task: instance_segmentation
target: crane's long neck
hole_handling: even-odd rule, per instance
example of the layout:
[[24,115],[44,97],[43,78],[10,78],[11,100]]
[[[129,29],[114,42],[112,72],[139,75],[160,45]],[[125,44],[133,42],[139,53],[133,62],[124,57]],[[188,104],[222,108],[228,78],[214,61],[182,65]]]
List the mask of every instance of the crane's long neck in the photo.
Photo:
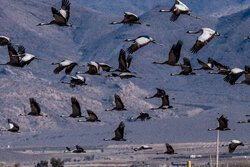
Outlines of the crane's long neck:
[[191,17],[198,19],[200,19],[200,17],[198,16],[192,15],[192,13],[187,14]]
[[123,22],[112,22],[109,24],[123,24]]
[[19,116],[27,116],[27,114],[19,114]]
[[159,10],[159,12],[171,12],[171,10]]
[[201,30],[197,31],[187,31],[188,34],[196,34],[201,32]]
[[180,74],[175,74],[171,73],[170,76],[177,76],[182,74],[178,73]]
[[135,39],[126,39],[123,41],[128,42],[135,41]]
[[79,120],[76,122],[88,122],[85,120]]
[[153,64],[167,64],[167,62],[153,62]]
[[59,117],[69,117],[69,115],[62,115]]
[[113,139],[102,139],[105,141],[111,141]]
[[37,26],[41,26],[55,24],[52,22],[48,23],[41,23],[37,24]]

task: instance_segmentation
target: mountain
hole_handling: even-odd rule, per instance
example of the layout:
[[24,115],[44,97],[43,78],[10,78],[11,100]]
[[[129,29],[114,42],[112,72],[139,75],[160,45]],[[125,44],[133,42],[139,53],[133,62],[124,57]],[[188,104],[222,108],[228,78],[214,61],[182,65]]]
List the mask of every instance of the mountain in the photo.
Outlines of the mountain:
[[[33,0],[25,1],[12,0],[14,1],[4,1],[1,5],[0,21],[3,25],[0,30],[1,35],[9,36],[13,43],[23,44],[27,51],[44,60],[34,60],[28,67],[18,68],[7,66],[0,66],[1,95],[0,100],[1,111],[0,118],[0,128],[7,128],[7,117],[20,124],[20,134],[2,133],[0,147],[31,146],[59,146],[80,144],[94,146],[98,145],[117,144],[117,142],[104,142],[102,138],[112,138],[115,129],[121,120],[125,122],[125,138],[136,143],[192,142],[214,141],[216,133],[210,132],[206,129],[216,127],[218,114],[224,114],[230,121],[230,128],[237,130],[221,134],[221,141],[227,141],[236,138],[247,141],[250,135],[244,132],[249,131],[249,126],[237,125],[237,120],[246,119],[244,115],[249,113],[249,85],[236,85],[232,86],[222,80],[224,76],[216,75],[210,75],[202,71],[197,71],[197,76],[168,76],[172,73],[178,73],[181,69],[177,67],[172,67],[165,65],[153,65],[153,61],[164,61],[167,57],[169,50],[173,44],[180,40],[184,42],[181,57],[190,57],[193,67],[198,67],[197,58],[204,60],[211,57],[231,67],[244,67],[249,61],[249,41],[242,39],[248,32],[246,28],[249,23],[249,8],[228,16],[217,18],[208,16],[198,20],[183,15],[174,23],[169,21],[170,14],[157,12],[163,5],[147,11],[140,17],[142,22],[151,24],[150,28],[138,25],[109,25],[110,22],[122,19],[121,17],[94,10],[72,1],[70,22],[81,27],[77,29],[63,27],[52,26],[37,27],[36,24],[53,20],[50,9],[51,5],[60,8],[60,3],[55,0],[49,1],[44,0],[38,1]],[[144,34],[149,35],[166,46],[162,47],[152,44],[144,47],[134,53],[130,69],[143,79],[135,78],[124,80],[99,76],[89,76],[85,75],[88,85],[72,89],[67,85],[60,84],[62,80],[67,81],[71,79],[62,72],[57,75],[53,74],[54,67],[50,63],[68,59],[76,61],[80,64],[85,64],[90,61],[106,62],[115,68],[119,65],[117,61],[120,49],[129,47],[130,43],[123,42],[127,38],[134,38]],[[202,27],[210,27],[229,37],[227,39],[216,37],[196,55],[191,54],[189,50],[195,42],[198,35],[185,34],[186,30],[197,30]],[[81,105],[83,115],[86,115],[86,108],[94,111],[102,122],[98,123],[79,123],[75,119],[58,117],[63,114],[70,114],[71,110],[70,97],[76,97]],[[169,100],[174,109],[153,111],[149,108],[160,106],[162,100],[158,99],[145,100],[144,97],[154,94],[157,87],[165,89],[168,94],[176,100]],[[21,117],[17,115],[29,112],[29,97],[34,97],[41,106],[42,113],[48,114],[48,117]],[[107,112],[103,110],[114,107],[113,98],[114,93],[119,94],[124,102],[127,111],[118,111]],[[127,119],[136,116],[141,112],[148,112],[155,120],[131,122]],[[7,47],[0,47],[1,58],[0,63],[8,62]],[[77,71],[86,71],[87,68],[77,67],[73,70],[72,75]],[[109,73],[102,72],[103,76]]]
[[[95,10],[100,11],[104,13],[109,13],[117,15],[122,15],[122,12],[127,11],[129,11],[140,15],[156,7],[161,5],[165,5],[164,8],[171,8],[174,3],[174,0],[168,1],[170,0],[159,0],[155,1],[149,0],[136,0],[138,1],[130,0],[125,1],[121,0],[115,0],[117,1],[108,0],[94,0],[90,1],[86,0],[74,0],[74,1],[82,4],[85,6]],[[202,16],[208,15],[219,16],[228,15],[236,12],[246,8],[250,6],[250,2],[246,0],[225,0],[221,1],[213,0],[208,1],[206,0],[198,0],[194,1],[190,0],[182,0],[182,2],[188,6],[193,12]]]

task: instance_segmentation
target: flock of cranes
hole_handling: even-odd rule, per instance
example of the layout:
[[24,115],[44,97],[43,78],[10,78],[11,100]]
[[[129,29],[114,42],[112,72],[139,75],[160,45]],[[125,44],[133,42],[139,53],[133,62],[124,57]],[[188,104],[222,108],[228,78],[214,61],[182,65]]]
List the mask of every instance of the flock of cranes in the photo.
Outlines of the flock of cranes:
[[[68,84],[72,87],[79,85],[86,85],[86,79],[79,74],[98,75],[102,75],[100,70],[112,73],[104,77],[120,77],[121,79],[135,77],[139,78],[135,72],[131,72],[129,68],[133,59],[132,54],[141,48],[151,43],[164,46],[151,37],[146,35],[142,35],[134,39],[126,39],[125,42],[134,42],[125,50],[121,49],[118,60],[118,68],[111,70],[113,67],[107,64],[94,61],[92,61],[86,65],[80,65],[76,62],[69,60],[65,60],[51,64],[58,66],[53,70],[54,74],[58,74],[65,69],[65,74],[70,75],[75,66],[87,66],[89,71],[81,72],[76,72],[76,76],[71,76],[70,82],[61,82],[64,84]],[[187,57],[183,57],[183,64],[179,63],[183,41],[179,40],[176,44],[173,44],[169,53],[168,61],[160,62],[152,62],[155,64],[166,64],[172,66],[181,66],[182,71],[177,74],[170,74],[171,76],[178,75],[195,75],[194,70],[213,70],[214,65],[219,69],[215,72],[209,72],[209,74],[221,74],[227,76],[223,79],[231,84],[236,84],[241,75],[245,74],[245,80],[240,83],[242,83],[250,85],[250,67],[246,65],[244,70],[237,68],[230,68],[227,66],[221,64],[211,58],[208,58],[208,63],[205,63],[198,59],[197,60],[201,67],[197,69],[192,69],[190,61]],[[0,36],[0,46],[7,46],[10,61],[2,65],[8,65],[16,67],[23,67],[31,63],[33,60],[38,59],[34,55],[27,53],[23,45],[14,45],[8,37],[4,36]],[[67,26],[76,28],[80,28],[69,23],[70,9],[70,4],[69,0],[62,0],[61,8],[59,11],[53,7],[51,9],[54,19],[54,20],[48,23],[40,23],[36,26],[41,26],[54,24],[60,26]],[[217,32],[209,28],[202,28],[198,31],[187,31],[187,33],[192,34],[202,33],[200,34],[190,51],[195,54],[211,41],[216,36],[222,36]],[[92,110],[87,110],[88,116],[83,116],[82,114],[80,105],[76,98],[71,97],[72,114],[62,115],[59,117],[84,118],[86,120],[76,120],[79,122],[100,122],[97,115]],[[193,15],[188,7],[179,0],[175,0],[175,3],[170,10],[160,10],[159,12],[172,12],[171,21],[176,21],[180,15],[184,14],[199,19],[201,18]],[[161,98],[163,104],[157,108],[151,108],[151,110],[162,109],[169,109],[174,107],[170,105],[169,97],[164,90],[157,88],[157,92],[152,97],[145,97],[145,99],[157,98]],[[150,26],[150,24],[140,22],[138,16],[130,12],[124,12],[124,19],[119,22],[113,22],[109,24],[126,24],[130,25],[137,24],[148,26]],[[48,115],[41,113],[41,109],[39,103],[33,98],[29,98],[31,112],[27,114],[21,114],[18,116],[42,116],[47,117]],[[115,131],[115,137],[108,139],[103,139],[106,141],[112,140],[119,141],[126,141],[124,134],[125,125],[122,120]],[[111,109],[107,109],[104,111],[112,111],[114,110],[121,111],[126,109],[119,95],[115,94],[114,96],[115,106]],[[219,125],[216,129],[208,129],[209,131],[216,130],[222,130],[220,131],[230,130],[228,127],[228,120],[223,115],[218,119]],[[9,129],[1,129],[1,131],[6,131],[20,133],[18,124],[9,119],[8,118]],[[232,140],[229,146],[229,153],[233,152],[237,146],[244,146],[244,144],[237,140]],[[145,120],[152,119],[148,113],[141,112],[134,120]],[[76,145],[76,149],[72,150],[67,147],[65,152],[80,153],[85,153],[86,151],[80,146]],[[166,152],[156,154],[176,154],[173,148],[170,144],[166,143]],[[152,149],[152,147],[144,145],[138,148],[132,148],[136,151],[148,149]],[[237,123],[250,123],[250,119],[246,121],[240,121]],[[245,38],[249,40],[249,36]]]

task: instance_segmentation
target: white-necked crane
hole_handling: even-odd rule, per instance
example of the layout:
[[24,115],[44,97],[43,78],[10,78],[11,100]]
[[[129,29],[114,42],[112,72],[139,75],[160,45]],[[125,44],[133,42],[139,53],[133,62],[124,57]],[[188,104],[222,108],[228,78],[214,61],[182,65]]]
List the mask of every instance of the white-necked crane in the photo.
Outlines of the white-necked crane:
[[244,146],[244,143],[238,140],[233,140],[228,144],[230,145],[222,145],[224,148],[224,146],[228,146],[229,153],[233,153],[238,146]]
[[124,19],[122,21],[118,22],[112,22],[109,24],[126,24],[130,25],[130,26],[134,24],[138,24],[148,26],[150,26],[150,24],[143,24],[139,21],[140,19],[138,16],[133,13],[129,12],[124,12]]
[[19,126],[14,122],[10,119],[7,120],[9,125],[9,129],[1,129],[0,131],[7,131],[16,133],[20,133],[19,130]]
[[21,59],[20,60],[20,64],[22,67],[26,65],[29,65],[31,62],[32,61],[35,59],[39,60],[41,59],[37,58],[33,55],[29,53],[26,53],[26,50],[24,46],[18,44],[16,45],[18,48],[18,55]]
[[172,108],[174,107],[170,105],[169,100],[169,96],[168,95],[164,95],[161,97],[162,103],[162,105],[160,107],[156,108],[151,108],[151,110],[163,109],[167,109]]
[[201,60],[197,58],[198,63],[202,66],[202,67],[195,69],[192,70],[205,70],[205,71],[209,70],[213,70],[213,62],[214,60],[213,59],[209,57],[208,59],[208,63],[207,64],[202,61]]
[[245,84],[250,85],[250,67],[249,66],[245,66],[245,80],[244,80],[239,83],[235,83],[238,84]]
[[87,109],[88,116],[86,117],[85,115],[86,120],[78,120],[78,122],[100,122],[100,121],[97,116],[93,111]]
[[192,67],[189,59],[185,57],[183,59],[184,64],[181,65],[182,71],[178,74],[172,74],[171,72],[170,76],[181,75],[195,75],[194,71],[193,73],[192,71]]
[[231,70],[230,67],[223,65],[222,64],[217,62],[218,61],[213,60],[212,63],[213,65],[217,67],[218,71],[216,72],[207,72],[210,74],[217,74],[228,75],[229,74]]
[[126,141],[126,139],[124,139],[124,132],[125,124],[122,122],[124,121],[120,122],[119,126],[118,127],[115,131],[115,137],[114,137],[111,139],[104,139],[104,141],[109,141],[113,140],[118,141]]
[[65,67],[65,72],[68,76],[69,75],[75,66],[78,65],[76,62],[69,60],[64,60],[59,63],[52,63],[52,65],[58,65],[58,67],[53,70],[54,74],[59,74]]
[[63,152],[65,152],[69,153],[67,152],[74,153],[86,153],[86,152],[83,148],[78,145],[74,146],[77,148],[74,150],[72,150],[68,147],[66,147],[66,151]]
[[153,96],[149,97],[145,97],[145,99],[157,98],[161,98],[162,96],[166,95],[166,94],[165,90],[158,88],[156,88],[157,91]]
[[164,62],[152,62],[155,64],[167,64],[171,66],[180,66],[180,64],[178,64],[178,63],[180,56],[181,50],[183,43],[181,40],[178,40],[177,44],[173,44],[170,51],[169,52],[168,60]]
[[109,65],[105,63],[98,63],[102,70],[107,72],[111,72],[110,71],[112,67]]
[[174,21],[172,22],[176,21],[181,14],[185,14],[189,16],[193,17],[197,19],[200,19],[200,17],[192,15],[192,13],[190,9],[183,3],[179,0],[175,0],[175,4],[172,6],[170,10],[161,10],[158,12],[171,12],[173,13],[171,17],[170,16],[170,21]]
[[72,87],[73,88],[77,85],[81,86],[84,85],[88,85],[86,83],[86,79],[84,77],[77,75],[75,76],[71,76],[71,78],[70,82],[68,82],[62,81],[61,83],[65,84],[69,84],[71,88]]
[[[221,36],[220,33],[219,33],[214,30],[210,28],[202,28],[198,31],[188,31],[185,33],[194,34],[201,33],[201,34],[196,41],[196,42],[190,50],[191,52],[195,54],[201,49],[216,36]],[[223,37],[227,38],[226,36]]]
[[81,115],[81,108],[79,103],[75,97],[71,97],[72,109],[72,113],[69,115],[62,115],[59,117],[70,117],[74,118],[85,117]]
[[133,147],[131,148],[135,151],[138,151],[151,149],[153,148],[147,145],[142,145],[139,147]]
[[129,54],[126,58],[126,52],[122,49],[121,48],[119,55],[118,61],[119,65],[118,68],[111,72],[117,71],[120,72],[130,72],[129,68],[131,64],[133,57],[130,55]]
[[61,9],[58,11],[56,8],[52,7],[51,8],[52,13],[54,18],[54,20],[48,23],[40,23],[36,26],[41,26],[54,24],[60,26],[67,26],[75,28],[79,28],[78,26],[74,26],[68,22],[70,15],[70,4],[69,0],[62,0]]
[[11,43],[11,41],[9,37],[4,36],[0,36],[0,46],[4,46],[12,44]]
[[158,45],[163,46],[165,45],[156,42],[156,40],[155,40],[151,37],[147,35],[143,35],[141,36],[140,36],[135,39],[127,39],[123,41],[129,42],[133,41],[133,44],[128,48],[127,49],[128,53],[132,54],[136,51],[142,47],[146,46],[147,45],[151,42]]
[[242,69],[238,68],[234,68],[232,69],[231,69],[230,73],[224,78],[224,82],[225,81],[231,84],[232,85],[234,85],[239,78],[244,74],[247,74],[247,72]]
[[115,94],[114,96],[115,100],[115,107],[112,109],[105,109],[105,111],[110,111],[117,110],[118,111],[127,110],[124,105],[119,95]]
[[219,125],[216,129],[208,129],[208,131],[218,130],[223,131],[230,130],[232,130],[228,128],[228,119],[223,116],[225,115],[221,115],[221,117],[219,118],[217,118]]
[[166,147],[166,151],[162,153],[156,153],[159,154],[178,154],[176,153],[175,152],[173,148],[170,144],[166,143],[165,145]]
[[84,72],[76,72],[76,74],[83,74],[96,75],[100,75],[100,66],[98,62],[92,61],[86,65],[89,67],[88,71]]
[[25,52],[25,48],[21,45],[15,45],[18,46],[18,50],[17,52],[15,48],[14,48],[12,44],[8,44],[8,52],[10,60],[10,61],[4,64],[0,64],[1,65],[9,65],[17,67],[24,67],[26,65],[30,64],[31,61],[35,59],[41,60],[37,58],[33,55]]
[[19,116],[29,116],[27,115],[34,116],[43,116],[47,117],[48,115],[41,114],[41,109],[39,103],[33,98],[29,98],[30,106],[31,111],[27,114],[19,114]]

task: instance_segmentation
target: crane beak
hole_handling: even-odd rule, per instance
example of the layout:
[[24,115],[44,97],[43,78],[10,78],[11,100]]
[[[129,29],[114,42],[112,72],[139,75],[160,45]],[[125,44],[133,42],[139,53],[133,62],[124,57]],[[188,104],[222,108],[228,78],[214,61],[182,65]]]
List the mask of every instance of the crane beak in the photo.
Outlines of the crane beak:
[[152,41],[153,43],[158,45],[161,46],[166,46],[163,44],[159,43],[155,41]]

